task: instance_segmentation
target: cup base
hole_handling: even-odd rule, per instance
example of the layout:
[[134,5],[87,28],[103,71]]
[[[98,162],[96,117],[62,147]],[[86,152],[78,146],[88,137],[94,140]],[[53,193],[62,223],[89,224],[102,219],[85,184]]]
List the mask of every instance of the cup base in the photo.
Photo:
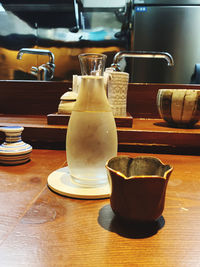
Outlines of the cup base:
[[79,186],[86,188],[96,188],[104,186],[108,183],[108,180],[106,179],[97,179],[99,180],[95,179],[94,180],[88,179],[80,179],[72,175],[70,175],[73,182]]
[[110,187],[109,182],[101,186],[97,187],[84,187],[81,185],[74,182],[70,174],[68,166],[57,170],[51,173],[48,177],[48,178],[47,182],[50,189],[55,192],[64,196],[65,196],[82,199],[98,199],[109,198],[110,196]]

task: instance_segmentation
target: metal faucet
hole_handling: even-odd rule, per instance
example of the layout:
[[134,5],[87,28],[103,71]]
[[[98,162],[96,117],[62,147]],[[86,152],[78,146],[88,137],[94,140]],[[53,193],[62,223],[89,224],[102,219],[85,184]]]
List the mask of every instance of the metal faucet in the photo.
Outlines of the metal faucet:
[[169,53],[165,52],[160,52],[142,51],[120,51],[114,56],[113,63],[111,66],[115,71],[120,71],[120,65],[119,63],[121,59],[125,57],[142,58],[156,58],[165,59],[167,62],[169,67],[174,65],[174,61],[172,56]]
[[49,56],[49,62],[45,63],[47,64],[42,64],[41,66],[37,67],[32,66],[31,70],[31,74],[32,74],[36,76],[38,80],[43,80],[47,81],[52,79],[54,75],[55,66],[54,61],[54,56],[52,52],[48,50],[36,49],[27,48],[24,48],[20,49],[17,55],[17,59],[22,59],[23,54],[30,54],[45,55]]

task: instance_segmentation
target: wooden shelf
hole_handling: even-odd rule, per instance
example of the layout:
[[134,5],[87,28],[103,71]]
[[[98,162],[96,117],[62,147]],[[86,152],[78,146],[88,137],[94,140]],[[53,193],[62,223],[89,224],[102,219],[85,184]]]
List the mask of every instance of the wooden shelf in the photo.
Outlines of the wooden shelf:
[[[118,140],[119,146],[123,147],[124,150],[135,151],[139,149],[154,150],[157,152],[161,151],[169,153],[179,151],[184,154],[200,154],[200,123],[198,123],[191,129],[182,129],[169,127],[162,119],[152,119],[134,118],[132,128],[122,127],[117,127],[118,135]],[[0,114],[0,126],[19,125],[23,126],[25,129],[23,133],[23,139],[28,142],[38,147],[46,145],[50,148],[65,148],[65,142],[67,127],[66,125],[48,125],[46,115],[11,115]],[[3,140],[3,132],[0,135],[0,140]]]
[[[156,104],[157,91],[162,88],[185,88],[200,89],[200,85],[168,84],[129,84],[127,100],[127,110],[133,118],[127,122],[131,124],[118,125],[118,135],[119,151],[137,152],[160,153],[200,154],[200,123],[196,124],[194,129],[181,129],[169,127],[159,116]],[[65,149],[65,143],[67,126],[60,122],[55,125],[48,122],[47,114],[56,114],[61,95],[67,91],[71,86],[71,82],[50,82],[0,81],[0,90],[1,94],[0,103],[0,126],[9,125],[22,125],[25,129],[23,133],[24,140],[30,143],[36,148]],[[0,132],[0,143],[4,138],[3,133]]]
[[[50,125],[68,125],[68,123],[70,118],[70,114],[62,114],[54,113],[52,114],[48,114],[47,117],[47,123]],[[115,117],[116,126],[119,127],[125,127],[132,128],[133,118],[128,112],[127,115],[128,116],[121,117]]]

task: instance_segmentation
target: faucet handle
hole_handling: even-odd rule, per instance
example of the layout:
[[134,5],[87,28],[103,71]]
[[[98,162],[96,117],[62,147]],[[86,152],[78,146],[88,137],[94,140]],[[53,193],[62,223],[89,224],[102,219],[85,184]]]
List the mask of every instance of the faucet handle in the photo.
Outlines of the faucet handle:
[[51,63],[47,62],[49,63],[43,64],[42,65],[38,67],[38,71],[37,76],[39,80],[43,80],[50,81],[53,77],[54,76],[55,64]]
[[31,69],[31,74],[35,76],[39,75],[38,74],[38,68],[34,66],[32,66]]
[[43,80],[50,81],[53,77],[54,76],[55,64],[51,63],[47,62],[49,63],[43,64],[42,65],[38,67],[32,66],[31,69],[31,74],[37,77],[38,80]]
[[42,65],[41,67],[44,67],[46,70],[46,80],[50,80],[54,77],[55,65],[56,64],[52,63],[48,62],[48,63]]
[[121,67],[119,63],[113,63],[112,62],[111,67],[113,70],[114,71],[121,71]]

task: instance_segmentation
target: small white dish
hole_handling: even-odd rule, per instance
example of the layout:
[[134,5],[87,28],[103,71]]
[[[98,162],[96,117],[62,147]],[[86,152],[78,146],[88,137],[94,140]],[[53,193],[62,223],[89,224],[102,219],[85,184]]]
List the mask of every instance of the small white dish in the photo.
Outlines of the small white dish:
[[61,194],[62,195],[74,198],[85,199],[96,199],[109,198],[110,196],[110,187],[109,182],[105,185],[98,187],[92,188],[94,187],[83,187],[80,185],[74,182],[73,181],[70,175],[69,168],[67,167],[63,167],[51,173],[48,177],[47,183],[50,189],[57,193]]

